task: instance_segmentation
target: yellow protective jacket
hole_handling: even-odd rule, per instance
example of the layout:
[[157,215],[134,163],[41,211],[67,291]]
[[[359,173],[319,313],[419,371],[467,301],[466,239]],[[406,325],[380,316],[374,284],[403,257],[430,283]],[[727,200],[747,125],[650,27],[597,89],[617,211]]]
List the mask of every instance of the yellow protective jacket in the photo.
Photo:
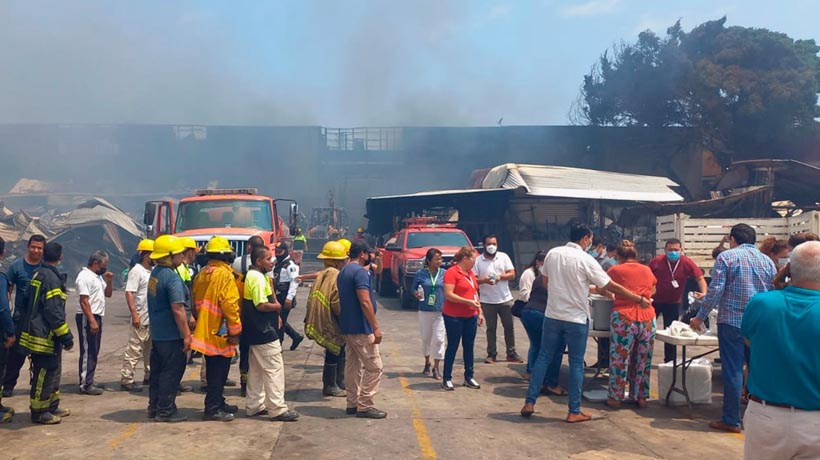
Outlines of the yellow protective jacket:
[[305,333],[318,344],[335,355],[339,355],[344,342],[338,322],[338,318],[341,311],[339,294],[337,285],[338,269],[329,267],[321,271],[317,277],[307,300],[305,324]]
[[[209,356],[220,356],[231,357],[235,355],[236,346],[227,343],[227,335],[235,336],[240,334],[242,329],[240,315],[240,297],[236,282],[234,273],[230,265],[221,261],[211,260],[194,279],[192,288],[195,313],[197,317],[196,329],[193,334],[191,348]],[[220,336],[220,328],[225,320],[227,333],[223,330]]]

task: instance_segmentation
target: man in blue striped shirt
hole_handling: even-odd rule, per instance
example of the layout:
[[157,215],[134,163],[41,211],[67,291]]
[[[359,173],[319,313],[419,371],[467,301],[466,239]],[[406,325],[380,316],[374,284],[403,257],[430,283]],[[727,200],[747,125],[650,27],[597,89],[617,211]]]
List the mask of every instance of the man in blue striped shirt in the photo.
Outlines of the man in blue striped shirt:
[[757,232],[747,224],[738,224],[732,227],[729,237],[730,249],[722,252],[717,258],[712,271],[712,278],[708,291],[702,300],[702,306],[696,317],[690,321],[690,325],[696,330],[700,328],[704,320],[714,308],[718,309],[717,319],[721,366],[724,388],[723,411],[721,420],[710,422],[710,428],[737,433],[741,432],[740,403],[743,381],[743,367],[748,358],[748,348],[745,344],[741,334],[741,325],[744,311],[748,302],[754,295],[772,289],[772,282],[777,270],[771,259],[762,253],[755,246]]

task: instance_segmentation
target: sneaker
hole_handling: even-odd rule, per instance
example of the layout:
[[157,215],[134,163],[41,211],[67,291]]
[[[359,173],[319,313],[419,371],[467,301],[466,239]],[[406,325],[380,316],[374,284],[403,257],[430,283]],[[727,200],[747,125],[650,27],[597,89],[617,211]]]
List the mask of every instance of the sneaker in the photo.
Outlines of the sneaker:
[[422,374],[426,376],[429,376],[431,372],[431,366],[428,362],[427,364],[425,364]]
[[13,396],[13,392],[14,388],[4,388],[2,392],[2,397],[7,398],[9,398]]
[[70,409],[60,408],[59,407],[54,410],[49,411],[53,414],[62,418],[63,418],[67,417],[71,415],[71,413]]
[[300,335],[293,339],[290,348],[291,351],[295,351],[303,340],[304,340],[304,336]]
[[517,352],[513,352],[509,354],[508,353],[506,360],[508,362],[521,363],[525,362],[524,361]]
[[230,379],[227,379],[225,385],[223,386],[228,387],[235,387],[238,385],[237,382]]
[[296,421],[300,416],[300,414],[296,412],[291,410],[287,410],[287,411],[275,417],[271,417],[271,421],[280,422],[289,422]]
[[323,388],[322,392],[323,396],[338,397],[342,397],[346,396],[346,391],[339,388],[340,387],[333,385],[335,386],[327,386]]
[[379,410],[375,408],[371,408],[365,411],[356,411],[356,417],[359,418],[382,419],[386,418],[387,413]]
[[356,415],[357,413],[357,407],[347,407],[345,411],[346,415]]
[[36,417],[32,415],[32,422],[37,424],[52,425],[58,424],[61,422],[61,418],[49,412],[46,412]]
[[496,356],[492,355],[490,356],[488,356],[484,361],[484,363],[488,363],[489,364],[497,362]]
[[181,415],[177,413],[170,416],[164,416],[158,415],[154,418],[155,422],[170,423],[177,423],[187,421],[187,417]]
[[234,415],[226,412],[222,410],[219,410],[215,413],[211,414],[205,413],[203,416],[203,420],[208,421],[212,421],[229,422],[234,420]]
[[0,406],[0,423],[9,423],[12,421],[14,413],[15,413],[13,408],[5,406]]
[[93,384],[92,384],[85,388],[80,387],[80,392],[81,394],[90,395],[101,395],[105,392],[104,391],[103,389]]
[[225,403],[225,404],[222,405],[221,410],[228,413],[232,414],[236,414],[238,411],[238,406]]
[[469,378],[468,380],[467,378],[463,384],[463,386],[473,389],[480,389],[481,387],[479,383],[473,378]]
[[135,382],[131,382],[133,383],[129,383],[125,384],[121,383],[120,388],[121,391],[136,392],[141,392],[143,389],[143,387]]
[[442,381],[441,386],[444,390],[449,391],[454,391],[454,386],[451,380],[444,380],[446,381]]

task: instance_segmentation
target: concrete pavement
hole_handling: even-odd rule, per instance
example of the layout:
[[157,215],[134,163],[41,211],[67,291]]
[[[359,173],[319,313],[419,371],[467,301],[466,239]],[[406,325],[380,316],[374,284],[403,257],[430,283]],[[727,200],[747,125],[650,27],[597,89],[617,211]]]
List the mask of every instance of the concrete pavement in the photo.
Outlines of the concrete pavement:
[[[344,415],[345,399],[321,396],[322,349],[307,339],[297,351],[285,351],[288,403],[303,416],[298,422],[286,424],[241,416],[231,423],[201,422],[204,394],[186,392],[176,402],[190,422],[175,424],[159,424],[146,419],[147,390],[134,394],[110,390],[100,396],[77,395],[77,350],[64,354],[62,404],[73,413],[58,426],[36,426],[29,423],[27,378],[22,379],[13,397],[3,401],[18,410],[13,423],[0,426],[0,443],[7,458],[179,458],[273,459],[306,458],[494,459],[498,458],[597,459],[641,459],[742,458],[742,436],[711,431],[706,424],[720,415],[720,369],[713,374],[716,394],[712,406],[696,406],[694,410],[665,407],[654,398],[647,409],[626,408],[609,412],[601,405],[584,402],[584,410],[596,417],[593,421],[576,425],[565,424],[566,397],[541,397],[534,417],[528,421],[518,415],[526,389],[523,364],[499,363],[483,364],[486,344],[484,328],[480,328],[476,344],[476,378],[483,385],[479,391],[461,387],[461,365],[458,360],[454,371],[456,392],[443,392],[437,381],[421,375],[422,361],[416,311],[402,311],[395,299],[382,299],[378,317],[386,336],[382,349],[385,372],[376,406],[390,414],[386,420],[366,420]],[[103,329],[103,347],[96,379],[110,389],[118,388],[122,354],[126,340],[129,317],[121,290],[109,301]],[[299,305],[291,316],[294,327],[301,330],[307,288],[299,288]],[[528,344],[525,332],[516,319],[516,340],[519,353],[525,356]],[[185,383],[199,387],[199,365],[187,367]],[[244,407],[238,387],[225,389],[228,402]],[[67,302],[72,327],[77,298],[73,293]],[[590,340],[586,361],[595,361],[595,344]],[[44,436],[53,454],[44,453],[40,444]],[[662,343],[656,343],[655,356],[662,356]],[[230,377],[238,381],[238,369],[234,366]],[[592,388],[604,388],[604,380],[593,383]],[[499,332],[499,345],[503,344],[503,333]],[[561,381],[567,381],[564,368]],[[656,388],[653,374],[653,399]]]

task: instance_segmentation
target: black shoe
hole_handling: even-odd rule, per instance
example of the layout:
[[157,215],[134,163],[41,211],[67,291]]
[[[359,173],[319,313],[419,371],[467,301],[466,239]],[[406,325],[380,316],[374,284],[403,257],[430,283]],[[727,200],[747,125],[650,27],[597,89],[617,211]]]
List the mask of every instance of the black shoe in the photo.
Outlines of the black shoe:
[[143,379],[142,384],[144,386],[150,386],[150,380],[148,379]]
[[356,415],[357,413],[357,407],[347,407],[345,411],[346,415]]
[[225,404],[222,405],[221,410],[228,413],[232,414],[236,414],[238,411],[238,406],[225,403]]
[[387,413],[379,410],[375,408],[371,408],[365,411],[356,411],[356,418],[383,419],[387,417]]
[[297,412],[289,410],[279,415],[271,418],[271,421],[286,422],[290,422],[295,421],[301,416]]
[[147,418],[149,419],[153,419],[155,418],[157,414],[156,410],[153,410],[149,408],[147,411]]
[[177,423],[187,421],[187,417],[181,415],[177,413],[173,415],[169,416],[162,416],[158,415],[153,419],[157,422],[170,423]]
[[442,381],[441,386],[444,390],[449,391],[454,391],[454,386],[451,380],[446,380]]
[[85,388],[80,387],[80,392],[81,394],[90,395],[102,395],[104,392],[103,388],[101,388],[93,384],[92,384]]
[[36,417],[32,415],[32,422],[37,424],[52,425],[58,424],[61,422],[61,418],[49,412],[46,412]]
[[234,420],[234,415],[230,413],[226,412],[222,410],[219,410],[215,413],[211,414],[207,414],[207,413],[203,415],[203,420],[208,421],[212,421],[229,422]]
[[49,411],[54,415],[63,418],[67,417],[71,415],[71,411],[69,409],[61,408],[60,409],[59,407],[54,410]]
[[4,388],[2,392],[2,397],[7,398],[9,398],[13,396],[13,392],[14,388]]
[[186,392],[191,392],[193,391],[193,387],[192,386],[180,384],[179,388],[178,389],[178,394],[180,394]]
[[141,392],[143,389],[143,387],[135,382],[130,383],[126,384],[121,384],[120,386],[120,390],[122,391],[135,392]]
[[246,397],[247,395],[247,385],[246,383],[242,383],[240,386],[240,394],[242,397]]
[[237,386],[237,382],[230,379],[227,379],[225,385],[223,386],[228,387],[235,387]]
[[300,335],[295,338],[292,339],[292,343],[289,350],[293,351],[297,349],[297,348],[304,339],[304,338],[305,337]]
[[468,380],[467,378],[463,384],[463,386],[473,389],[480,389],[481,387],[479,383],[473,378],[469,378]]

